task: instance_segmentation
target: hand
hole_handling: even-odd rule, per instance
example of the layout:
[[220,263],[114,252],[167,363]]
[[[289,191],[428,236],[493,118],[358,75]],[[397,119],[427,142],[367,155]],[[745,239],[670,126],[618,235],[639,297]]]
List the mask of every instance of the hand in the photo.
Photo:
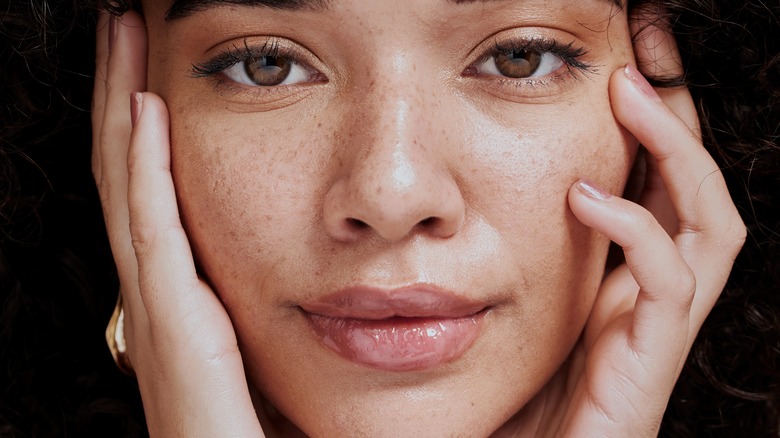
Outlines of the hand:
[[170,168],[169,129],[167,109],[162,100],[152,93],[133,93],[146,88],[146,30],[142,19],[137,13],[129,12],[114,21],[103,14],[98,22],[96,72],[93,109],[93,171],[100,195],[110,242],[119,274],[125,314],[124,330],[129,357],[138,379],[150,434],[154,436],[263,436],[250,396],[234,331],[227,313],[209,286],[198,278],[188,240],[180,222]]
[[[570,397],[555,435],[572,436],[616,436],[645,437],[656,436],[669,398],[697,333],[724,286],[736,256],[744,242],[746,231],[727,190],[722,174],[700,142],[697,113],[686,88],[660,90],[660,97],[634,67],[628,67],[613,73],[610,82],[610,95],[613,111],[618,121],[638,139],[648,152],[646,183],[639,205],[602,192],[591,183],[577,182],[569,192],[569,206],[580,221],[604,234],[624,249],[625,264],[612,271],[603,282],[580,344],[576,348],[566,378]],[[651,24],[653,16],[637,17],[633,26],[642,30],[636,41],[635,51],[639,67],[651,74],[679,75],[683,72],[673,36]]]

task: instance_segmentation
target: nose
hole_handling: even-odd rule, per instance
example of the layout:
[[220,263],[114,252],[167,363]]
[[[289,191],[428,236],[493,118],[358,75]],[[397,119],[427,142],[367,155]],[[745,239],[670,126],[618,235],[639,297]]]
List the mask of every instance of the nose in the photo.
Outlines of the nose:
[[342,123],[343,129],[339,136],[343,143],[339,149],[344,165],[325,195],[324,210],[324,222],[330,235],[340,241],[352,241],[376,235],[389,242],[397,242],[418,234],[436,238],[449,238],[462,227],[465,217],[465,202],[453,170],[453,156],[457,156],[457,145],[452,145],[448,133],[454,131],[450,113],[444,112],[441,104],[433,94],[420,91],[427,89],[418,84],[388,81],[387,86],[374,88],[364,94],[365,98],[357,110],[347,112]]

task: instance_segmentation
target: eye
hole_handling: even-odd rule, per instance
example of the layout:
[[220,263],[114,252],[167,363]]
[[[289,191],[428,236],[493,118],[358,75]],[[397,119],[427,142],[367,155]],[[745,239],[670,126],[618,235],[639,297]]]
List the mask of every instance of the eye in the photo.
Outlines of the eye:
[[542,77],[550,74],[556,71],[565,65],[563,59],[550,52],[540,52],[535,50],[523,49],[515,50],[511,50],[493,54],[483,61],[474,66],[476,73],[481,74],[507,77],[517,79]]
[[243,46],[235,45],[227,48],[210,60],[192,66],[192,77],[197,78],[210,77],[221,78],[220,82],[238,84],[258,88],[264,88],[271,89],[277,86],[326,81],[323,75],[313,68],[307,60],[314,58],[302,48],[287,40],[271,38],[251,46],[248,40],[244,40]]
[[508,80],[516,80],[518,85],[532,81],[539,86],[544,78],[559,77],[555,73],[564,70],[573,75],[577,72],[589,73],[595,71],[592,65],[583,60],[587,52],[583,47],[578,48],[574,47],[574,42],[562,44],[553,39],[541,38],[510,38],[502,41],[498,39],[492,47],[487,48],[481,58],[464,72],[468,75],[485,76]]
[[311,74],[297,62],[289,58],[282,56],[260,56],[258,57],[249,57],[224,70],[223,73],[229,79],[241,84],[253,86],[272,86],[293,84],[307,81]]

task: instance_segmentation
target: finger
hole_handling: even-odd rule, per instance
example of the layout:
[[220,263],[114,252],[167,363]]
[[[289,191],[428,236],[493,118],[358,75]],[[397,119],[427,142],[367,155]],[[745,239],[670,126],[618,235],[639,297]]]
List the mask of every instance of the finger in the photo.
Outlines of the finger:
[[112,181],[126,180],[126,166],[119,166],[118,163],[125,163],[131,128],[129,101],[131,92],[144,90],[146,86],[146,59],[147,55],[146,34],[143,20],[137,12],[127,12],[122,16],[109,21],[114,23],[105,33],[113,33],[113,38],[108,37],[111,46],[107,64],[106,80],[102,92],[105,96],[102,112],[102,119],[98,124],[98,130],[96,139],[101,160],[105,163],[100,170]]
[[107,65],[107,75],[104,87],[105,103],[102,109],[102,118],[97,126],[98,130],[95,148],[100,166],[98,186],[109,238],[125,298],[125,305],[132,309],[138,302],[137,293],[131,292],[128,288],[137,289],[137,268],[130,238],[127,202],[127,150],[132,127],[129,106],[130,92],[146,88],[146,34],[142,19],[136,12],[129,12],[114,20],[113,31]]
[[113,17],[104,11],[99,13],[96,29],[96,55],[94,84],[92,100],[92,111],[91,116],[93,137],[92,160],[92,169],[96,182],[101,181],[100,164],[100,157],[98,143],[102,126],[105,105],[107,72],[109,53],[109,40],[111,32],[114,27]]
[[614,114],[619,122],[638,138],[654,158],[657,168],[679,221],[679,228],[674,238],[681,253],[691,268],[695,270],[701,293],[694,304],[692,321],[697,328],[713,305],[724,285],[734,260],[744,240],[744,226],[730,197],[722,175],[713,159],[704,148],[695,133],[659,97],[635,68],[628,66],[612,74],[610,82],[610,97]]
[[[139,285],[150,328],[149,342],[160,366],[151,371],[155,373],[153,380],[141,379],[142,392],[155,395],[145,397],[161,404],[158,409],[147,410],[151,424],[158,424],[156,415],[174,405],[186,417],[182,419],[161,418],[161,435],[167,435],[165,425],[181,423],[179,431],[185,435],[222,436],[262,436],[249,392],[235,334],[227,314],[218,299],[206,285],[198,279],[189,242],[180,221],[170,167],[169,123],[167,110],[162,99],[151,93],[135,93],[133,97],[135,125],[128,154],[129,186],[128,196],[132,239],[138,262]],[[155,393],[155,379],[165,380],[166,390],[164,394]],[[199,412],[204,414],[193,418],[191,412]]]
[[[698,325],[710,310],[725,282],[734,258],[744,242],[744,226],[732,202],[717,166],[701,145],[701,133],[697,112],[686,87],[656,89],[666,109],[666,118],[671,119],[669,111],[682,121],[691,134],[686,133],[679,122],[674,124],[675,130],[669,130],[665,124],[660,124],[668,136],[689,139],[690,146],[681,151],[692,153],[669,156],[661,163],[657,156],[649,159],[647,186],[641,200],[673,235],[681,229],[682,233],[677,239],[690,266],[696,271],[700,289],[708,292],[698,294],[693,306],[692,328],[698,329]],[[636,58],[640,71],[649,77],[666,80],[684,77],[684,70],[677,46],[663,11],[656,7],[639,8],[630,20]],[[685,146],[686,142],[675,143],[672,138],[663,145],[674,149],[676,145]],[[646,91],[650,91],[639,74],[635,74],[636,84],[641,84]],[[667,180],[668,174],[679,176],[676,186],[666,187],[674,182]],[[652,118],[647,123],[664,123],[663,119]],[[680,213],[691,212],[699,214],[683,217]],[[686,156],[692,156],[696,161],[685,162]],[[653,144],[646,144],[650,150]],[[634,107],[627,110],[639,110]]]
[[[649,211],[634,203],[608,194],[591,182],[580,180],[569,189],[568,200],[571,210],[580,221],[605,235],[623,248],[627,262],[608,278],[621,284],[602,284],[602,289],[617,286],[612,292],[617,296],[621,292],[629,299],[633,299],[632,305],[620,306],[621,312],[613,315],[599,332],[597,339],[589,344],[585,369],[586,376],[576,388],[573,397],[591,408],[573,411],[563,423],[564,431],[591,430],[606,436],[654,436],[689,345],[689,312],[695,289],[693,273],[679,253],[674,242]],[[622,301],[619,295],[612,300]]]
[[[658,7],[649,6],[642,8],[637,8],[630,18],[629,23],[630,32],[633,37],[633,46],[638,70],[646,77],[662,82],[668,82],[675,83],[682,82],[685,73],[682,61],[674,35],[668,22],[668,15]],[[663,101],[684,121],[691,131],[695,132],[700,137],[698,115],[693,104],[690,94],[684,86],[670,88],[664,87],[658,88],[657,91]]]
[[639,287],[639,291],[634,305],[628,341],[631,348],[644,363],[654,363],[654,367],[640,380],[647,383],[668,381],[672,387],[678,364],[684,356],[688,343],[689,314],[696,287],[696,280],[692,271],[680,254],[674,242],[649,211],[634,203],[608,194],[591,182],[580,181],[570,189],[568,199],[572,211],[582,223],[600,232],[623,248],[627,266]]
[[214,293],[199,279],[194,263],[190,244],[180,219],[170,164],[169,118],[166,106],[160,97],[152,93],[133,93],[135,125],[128,154],[129,189],[128,198],[130,225],[133,246],[138,264],[139,285],[146,312],[153,323],[168,322],[179,328],[182,324],[181,319],[170,317],[175,314],[183,318],[208,312],[214,309],[220,313],[209,317],[225,317],[224,326],[230,328],[230,323]]
[[[645,76],[668,82],[681,82],[684,75],[684,70],[678,48],[665,14],[657,7],[637,8],[630,18],[629,23],[638,70]],[[654,215],[670,235],[675,235],[679,227],[679,222],[662,178],[658,172],[658,165],[652,155],[646,159],[647,168],[644,189],[639,202]],[[698,116],[689,93],[684,86],[671,88],[661,87],[656,89],[662,100],[675,114],[683,120],[690,130],[700,136]]]
[[[180,221],[170,167],[169,124],[167,109],[159,97],[150,93],[133,93],[136,125],[128,154],[130,226],[133,245],[139,265],[139,276],[147,310],[162,309],[169,311],[180,307],[181,302],[177,292],[197,288],[199,283],[189,243]],[[190,301],[198,297],[188,296],[184,301]]]

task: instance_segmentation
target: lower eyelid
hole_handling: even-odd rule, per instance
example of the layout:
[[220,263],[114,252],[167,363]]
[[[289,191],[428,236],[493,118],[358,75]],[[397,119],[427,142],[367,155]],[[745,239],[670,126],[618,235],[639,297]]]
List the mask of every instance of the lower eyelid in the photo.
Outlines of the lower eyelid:
[[466,78],[470,77],[476,80],[468,82],[470,88],[475,87],[473,92],[484,92],[498,99],[522,104],[551,103],[558,102],[563,94],[568,95],[578,89],[582,83],[583,71],[564,65],[553,73],[543,77],[535,77],[520,79],[515,79],[492,75],[466,74]]

